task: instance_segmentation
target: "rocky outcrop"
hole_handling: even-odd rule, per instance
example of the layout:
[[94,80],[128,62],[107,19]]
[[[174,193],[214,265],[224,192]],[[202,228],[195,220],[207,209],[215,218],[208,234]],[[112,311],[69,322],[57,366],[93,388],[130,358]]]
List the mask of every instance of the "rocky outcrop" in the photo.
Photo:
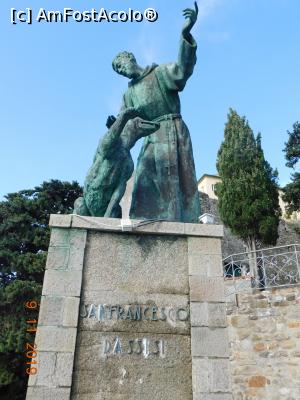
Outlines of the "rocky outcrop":
[[[280,220],[278,231],[279,235],[276,246],[282,246],[296,243],[300,243],[300,226],[298,222],[284,220]],[[222,241],[222,249],[223,259],[232,254],[245,252],[245,248],[244,244],[240,239],[233,235],[229,228],[224,227],[224,237]],[[210,198],[206,193],[200,192],[201,210],[201,214],[208,213],[214,215],[216,224],[222,224],[218,210],[218,201]],[[261,247],[271,247],[262,244]]]

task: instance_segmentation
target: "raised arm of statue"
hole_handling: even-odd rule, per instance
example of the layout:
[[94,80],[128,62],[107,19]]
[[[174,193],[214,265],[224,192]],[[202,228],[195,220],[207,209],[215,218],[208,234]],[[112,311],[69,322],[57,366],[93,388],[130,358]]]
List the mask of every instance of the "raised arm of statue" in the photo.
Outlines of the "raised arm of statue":
[[195,9],[188,8],[183,11],[186,21],[183,27],[180,42],[178,58],[177,62],[168,64],[161,65],[156,69],[156,73],[160,82],[170,90],[179,91],[183,90],[188,79],[192,75],[194,67],[196,63],[196,56],[197,44],[190,32],[197,19],[198,9],[197,3],[195,1]]
[[193,39],[190,32],[195,23],[196,23],[198,14],[198,7],[197,2],[194,2],[195,9],[190,8],[184,9],[183,14],[186,19],[186,21],[184,25],[182,30],[182,34],[183,38],[189,42],[191,44],[193,44]]

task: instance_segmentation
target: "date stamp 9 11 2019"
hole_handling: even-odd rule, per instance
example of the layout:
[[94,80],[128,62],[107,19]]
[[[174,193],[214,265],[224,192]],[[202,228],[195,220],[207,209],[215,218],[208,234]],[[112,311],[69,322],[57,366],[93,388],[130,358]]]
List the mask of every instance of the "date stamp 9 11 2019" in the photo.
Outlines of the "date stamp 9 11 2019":
[[[33,343],[26,342],[24,352],[25,350],[25,359],[26,373],[29,375],[36,375],[38,371],[37,365],[38,363],[36,359],[38,354],[37,346],[36,345],[33,340]],[[33,334],[35,334],[37,330],[37,319],[29,319],[25,322],[27,323],[27,327],[26,332]],[[33,300],[29,300],[25,304],[26,311],[37,311],[39,306],[37,301]]]

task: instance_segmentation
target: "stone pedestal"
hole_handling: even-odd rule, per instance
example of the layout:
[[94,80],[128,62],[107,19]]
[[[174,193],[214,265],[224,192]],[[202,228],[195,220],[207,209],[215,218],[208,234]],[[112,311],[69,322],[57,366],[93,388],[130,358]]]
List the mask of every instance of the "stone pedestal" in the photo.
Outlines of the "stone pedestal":
[[71,215],[52,215],[50,221],[52,231],[44,281],[36,341],[38,353],[38,373],[30,378],[26,400],[151,400],[231,400],[228,345],[225,309],[224,286],[222,274],[221,249],[222,226],[163,222],[147,222],[131,221],[133,226],[122,227],[121,220],[115,219],[83,217]]

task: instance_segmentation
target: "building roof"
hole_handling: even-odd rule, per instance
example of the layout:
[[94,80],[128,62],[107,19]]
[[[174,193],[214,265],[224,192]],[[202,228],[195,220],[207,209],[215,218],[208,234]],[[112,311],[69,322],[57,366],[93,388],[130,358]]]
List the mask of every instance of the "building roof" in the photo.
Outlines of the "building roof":
[[198,181],[198,185],[205,177],[210,177],[214,178],[221,179],[219,175],[205,174],[204,173]]

